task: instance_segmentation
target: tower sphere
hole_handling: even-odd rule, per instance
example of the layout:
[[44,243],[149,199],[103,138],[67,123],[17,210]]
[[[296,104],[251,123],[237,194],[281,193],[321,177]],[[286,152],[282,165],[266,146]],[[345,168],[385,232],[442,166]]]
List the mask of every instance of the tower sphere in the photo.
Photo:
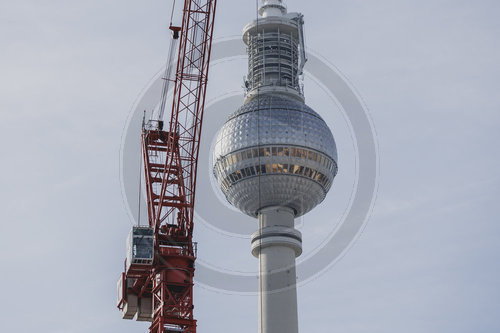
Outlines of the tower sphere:
[[246,214],[257,218],[260,209],[273,206],[289,207],[293,209],[296,216],[301,216],[311,210],[324,199],[337,172],[337,153],[334,138],[325,121],[312,109],[300,101],[281,94],[267,94],[253,99],[245,104],[229,117],[218,133],[213,154],[213,172],[228,202]]

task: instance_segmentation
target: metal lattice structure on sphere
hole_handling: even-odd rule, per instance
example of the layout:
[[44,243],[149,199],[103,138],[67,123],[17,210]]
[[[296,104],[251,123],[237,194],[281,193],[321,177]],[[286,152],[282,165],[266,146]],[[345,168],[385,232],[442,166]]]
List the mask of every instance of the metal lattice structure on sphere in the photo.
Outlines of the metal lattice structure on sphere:
[[[196,321],[193,315],[193,289],[194,263],[196,259],[196,244],[192,242],[197,167],[213,32],[216,6],[217,0],[184,0],[182,27],[171,27],[175,38],[180,39],[174,79],[165,76],[164,80],[172,80],[174,87],[172,107],[168,126],[164,126],[164,120],[160,118],[144,125],[142,135],[142,155],[147,202],[148,218],[148,227],[134,227],[128,241],[129,247],[125,270],[119,282],[119,300],[118,307],[122,310],[124,318],[151,321],[149,333],[189,332],[196,333]],[[161,101],[164,108],[165,100]]]

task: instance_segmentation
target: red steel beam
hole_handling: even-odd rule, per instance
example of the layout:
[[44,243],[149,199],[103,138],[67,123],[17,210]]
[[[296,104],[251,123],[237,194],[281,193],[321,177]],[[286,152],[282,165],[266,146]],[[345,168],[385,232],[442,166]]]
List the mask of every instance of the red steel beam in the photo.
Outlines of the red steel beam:
[[153,301],[153,317],[149,333],[164,333],[173,327],[182,329],[186,333],[196,333],[196,321],[193,315],[193,289],[194,263],[196,259],[196,249],[192,241],[196,183],[199,151],[212,42],[216,4],[217,0],[184,0],[183,21],[180,31],[178,58],[174,84],[173,100],[168,130],[143,128],[142,137],[142,155],[145,174],[149,226],[155,230],[155,256],[153,267],[143,272],[134,271],[137,281],[133,289],[141,297],[151,297]]

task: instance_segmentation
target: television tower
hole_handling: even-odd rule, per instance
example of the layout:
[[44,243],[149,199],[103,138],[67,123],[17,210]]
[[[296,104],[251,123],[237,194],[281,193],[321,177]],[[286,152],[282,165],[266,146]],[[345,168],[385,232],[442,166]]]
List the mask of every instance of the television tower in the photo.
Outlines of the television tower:
[[259,17],[244,28],[243,39],[248,49],[248,75],[245,80],[246,93],[243,106],[230,116],[218,133],[214,150],[213,169],[217,181],[229,203],[247,215],[258,218],[259,225],[251,240],[252,254],[259,259],[259,333],[298,333],[298,327],[295,260],[302,252],[302,237],[300,232],[294,228],[294,219],[308,212],[323,201],[337,173],[337,152],[333,135],[324,120],[305,103],[301,79],[302,72],[306,59],[303,29],[303,16],[298,13],[287,13],[287,9],[281,0],[263,0],[259,9]]

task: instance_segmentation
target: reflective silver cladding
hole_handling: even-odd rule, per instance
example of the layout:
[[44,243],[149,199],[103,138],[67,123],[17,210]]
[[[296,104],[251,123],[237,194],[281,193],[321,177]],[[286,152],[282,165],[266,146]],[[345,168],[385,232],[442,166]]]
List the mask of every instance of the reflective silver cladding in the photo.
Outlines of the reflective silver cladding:
[[333,135],[322,118],[308,106],[298,101],[275,94],[263,96],[253,100],[244,105],[231,116],[218,133],[214,150],[214,174],[228,201],[247,215],[256,216],[259,209],[275,205],[293,208],[298,216],[303,215],[322,201],[330,188],[337,171],[337,153]]

